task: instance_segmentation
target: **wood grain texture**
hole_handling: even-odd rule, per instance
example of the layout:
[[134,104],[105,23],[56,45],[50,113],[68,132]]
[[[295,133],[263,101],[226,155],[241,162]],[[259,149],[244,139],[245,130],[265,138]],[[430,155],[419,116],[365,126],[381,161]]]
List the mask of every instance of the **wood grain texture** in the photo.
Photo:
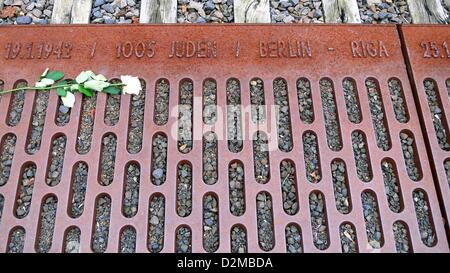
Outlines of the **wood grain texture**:
[[269,0],[234,0],[234,23],[271,23],[270,9],[270,5]]
[[92,0],[74,0],[74,2],[72,6],[71,21],[72,24],[88,24],[90,21],[90,16],[92,5]]
[[417,24],[438,23],[445,23],[448,18],[448,12],[443,8],[441,0],[407,0],[413,23]]
[[74,0],[55,0],[54,4],[54,8],[53,8],[51,20],[50,22],[53,24],[68,24],[72,21],[71,20],[72,7]]
[[357,2],[356,0],[322,0],[324,10],[325,18],[325,23],[361,23],[361,20]]
[[177,0],[142,0],[141,2],[140,19],[140,23],[176,23],[177,15]]

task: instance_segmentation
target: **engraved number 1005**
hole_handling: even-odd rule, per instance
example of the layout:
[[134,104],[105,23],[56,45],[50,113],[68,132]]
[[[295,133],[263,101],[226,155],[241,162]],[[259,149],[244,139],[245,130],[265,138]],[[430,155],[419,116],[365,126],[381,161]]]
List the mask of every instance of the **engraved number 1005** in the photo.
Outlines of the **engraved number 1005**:
[[116,57],[119,58],[130,58],[134,56],[138,58],[142,58],[146,56],[150,58],[152,58],[153,57],[155,53],[155,49],[156,41],[142,42],[133,43],[133,42],[126,41],[121,43],[116,46]]

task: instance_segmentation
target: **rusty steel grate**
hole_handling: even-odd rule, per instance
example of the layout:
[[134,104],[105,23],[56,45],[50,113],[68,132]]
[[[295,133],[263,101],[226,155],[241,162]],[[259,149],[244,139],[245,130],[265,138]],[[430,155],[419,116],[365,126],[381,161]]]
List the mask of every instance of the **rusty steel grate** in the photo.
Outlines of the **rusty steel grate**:
[[449,232],[450,200],[450,139],[449,124],[450,90],[450,29],[444,27],[434,26],[430,28],[423,26],[401,27],[402,36],[406,49],[413,77],[415,93],[418,99],[418,107],[425,131],[431,157],[430,161],[432,164],[437,182],[438,191],[441,197],[442,203],[444,210],[447,232]]
[[55,92],[21,92],[2,96],[0,103],[0,191],[1,197],[0,250],[11,252],[238,252],[426,252],[449,251],[437,198],[396,28],[392,26],[246,26],[89,26],[3,27],[0,45],[2,49],[0,76],[5,89],[32,84],[46,67],[63,70],[71,77],[88,68],[112,78],[125,74],[140,75],[146,91],[137,96],[107,96],[101,93],[92,98],[77,97],[77,105],[70,111],[60,106]]

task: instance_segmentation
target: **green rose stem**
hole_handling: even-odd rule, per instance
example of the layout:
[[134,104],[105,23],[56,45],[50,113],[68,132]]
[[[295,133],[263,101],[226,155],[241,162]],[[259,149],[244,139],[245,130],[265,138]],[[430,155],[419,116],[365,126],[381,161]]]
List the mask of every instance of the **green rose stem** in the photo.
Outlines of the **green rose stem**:
[[[0,91],[0,95],[4,95],[5,94],[14,92],[22,90],[37,90],[35,91],[49,90],[59,88],[71,87],[74,84],[68,84],[64,85],[60,85],[44,87],[22,87],[8,90],[2,91]],[[121,83],[117,83],[115,84],[111,84],[108,86],[123,86],[126,84]]]

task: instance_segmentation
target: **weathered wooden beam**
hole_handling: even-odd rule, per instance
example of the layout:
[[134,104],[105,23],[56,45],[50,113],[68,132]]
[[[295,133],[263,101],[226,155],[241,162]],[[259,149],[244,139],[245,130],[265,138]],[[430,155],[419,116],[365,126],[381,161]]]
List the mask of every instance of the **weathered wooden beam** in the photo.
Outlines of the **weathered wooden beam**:
[[417,24],[438,23],[445,23],[448,17],[448,12],[444,8],[440,0],[407,0],[413,23]]
[[234,0],[234,23],[271,23],[270,9],[270,5],[269,0]]
[[51,21],[49,21],[53,24],[68,24],[72,21],[71,20],[72,7],[74,0],[55,0],[53,9],[52,14]]
[[325,20],[326,23],[361,23],[361,20],[357,2],[356,0],[322,0],[324,10]]
[[141,2],[140,19],[140,23],[177,23],[177,0],[142,0]]
[[92,0],[75,0],[72,6],[72,10],[71,23],[74,24],[88,24],[90,21],[90,15],[92,7]]

